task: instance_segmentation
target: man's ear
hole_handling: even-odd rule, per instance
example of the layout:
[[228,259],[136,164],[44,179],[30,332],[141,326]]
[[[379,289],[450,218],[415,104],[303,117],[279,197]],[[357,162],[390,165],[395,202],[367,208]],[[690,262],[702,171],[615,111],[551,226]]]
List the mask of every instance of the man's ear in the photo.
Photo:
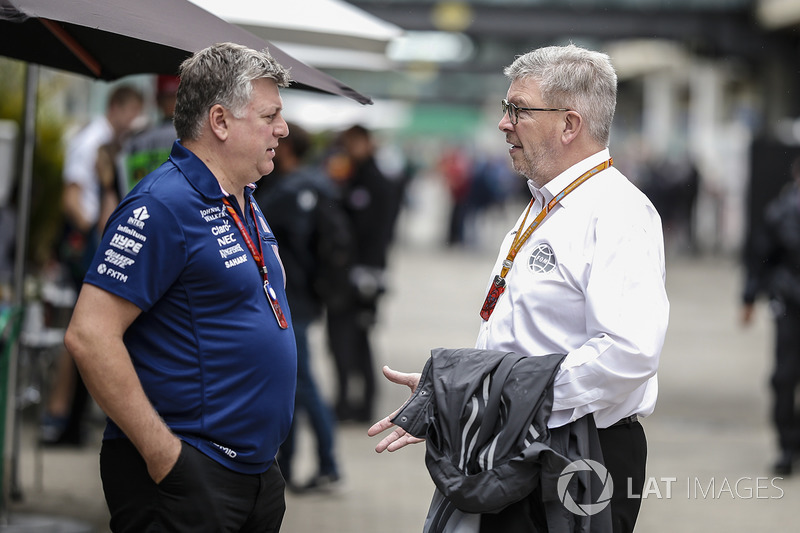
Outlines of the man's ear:
[[575,111],[570,110],[570,111],[565,112],[564,121],[564,127],[562,131],[562,141],[564,144],[568,144],[572,142],[577,138],[583,127],[583,123],[581,115]]
[[229,133],[228,129],[229,123],[228,124],[229,112],[224,107],[218,104],[211,107],[208,113],[209,126],[212,131],[221,141],[225,141],[228,137]]

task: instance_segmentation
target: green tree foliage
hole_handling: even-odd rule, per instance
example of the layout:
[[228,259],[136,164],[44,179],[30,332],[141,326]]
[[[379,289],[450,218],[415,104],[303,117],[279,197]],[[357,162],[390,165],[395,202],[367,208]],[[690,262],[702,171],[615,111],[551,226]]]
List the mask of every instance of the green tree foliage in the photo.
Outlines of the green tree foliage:
[[[61,176],[64,155],[63,140],[65,120],[49,110],[48,98],[60,88],[58,84],[45,84],[39,83],[36,124],[36,135],[34,152],[28,256],[28,264],[36,271],[52,258],[54,248],[61,235],[62,227],[62,211],[61,206],[62,180]],[[19,181],[21,162],[26,63],[0,57],[0,119],[14,120],[19,125],[18,154],[15,164],[15,184]],[[18,187],[15,185],[12,190],[13,197],[10,201],[16,205]]]

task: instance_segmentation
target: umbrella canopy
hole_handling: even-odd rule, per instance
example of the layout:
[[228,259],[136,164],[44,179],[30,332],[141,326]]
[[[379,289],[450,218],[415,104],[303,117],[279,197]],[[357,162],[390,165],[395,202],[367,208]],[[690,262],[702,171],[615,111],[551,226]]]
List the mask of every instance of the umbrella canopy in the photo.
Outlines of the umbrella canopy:
[[386,54],[388,43],[404,34],[401,28],[341,0],[294,0],[290,2],[278,0],[190,0],[195,4],[227,21],[275,44],[298,59],[318,68],[341,68],[353,70],[381,71],[394,69],[394,64]]
[[194,52],[219,42],[234,42],[256,49],[268,48],[272,56],[285,67],[291,68],[293,87],[345,96],[363,104],[371,103],[370,99],[330,76],[295,59],[271,43],[227,22],[186,0],[0,0],[0,55],[81,74],[99,79],[110,80],[137,73],[177,74],[180,63]]
[[383,53],[391,40],[404,34],[401,28],[341,0],[294,0],[290,2],[257,0],[190,0],[195,4],[261,37],[276,42],[286,42],[325,47]]

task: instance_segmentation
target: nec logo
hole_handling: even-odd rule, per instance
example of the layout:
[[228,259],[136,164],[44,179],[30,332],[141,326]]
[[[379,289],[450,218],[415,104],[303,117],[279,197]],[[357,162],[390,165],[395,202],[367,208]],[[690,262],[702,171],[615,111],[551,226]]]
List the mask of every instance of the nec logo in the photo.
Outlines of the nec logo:
[[119,233],[115,233],[109,244],[117,249],[130,252],[134,255],[137,255],[141,249],[144,243],[138,241],[124,235],[120,235]]
[[133,216],[128,218],[128,224],[136,227],[140,229],[144,229],[144,221],[150,218],[146,206],[142,206],[133,210]]

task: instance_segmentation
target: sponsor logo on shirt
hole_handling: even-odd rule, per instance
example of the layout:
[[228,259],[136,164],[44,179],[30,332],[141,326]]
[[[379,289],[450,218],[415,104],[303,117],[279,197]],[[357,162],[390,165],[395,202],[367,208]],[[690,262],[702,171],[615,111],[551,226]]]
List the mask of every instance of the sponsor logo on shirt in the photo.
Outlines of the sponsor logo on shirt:
[[557,264],[555,253],[548,243],[539,243],[534,249],[528,261],[528,265],[531,271],[538,274],[545,274],[551,272]]
[[226,260],[225,263],[225,267],[229,269],[235,266],[237,266],[244,263],[248,261],[247,255],[241,255],[230,260]]
[[[200,215],[206,222],[211,223],[211,233],[216,239],[219,249],[220,256],[224,261],[225,268],[228,269],[248,262],[248,256],[246,251],[238,240],[234,231],[234,227],[227,218],[228,216],[226,209],[217,206],[199,210]],[[226,219],[221,222],[213,222],[220,219]]]
[[227,216],[225,211],[223,208],[216,206],[218,207],[212,207],[205,209],[200,210],[200,214],[206,222],[210,222]]
[[221,237],[217,237],[217,242],[220,247],[224,246],[228,246],[232,244],[237,242],[234,233],[229,233]]
[[128,266],[135,264],[135,260],[128,257],[112,250],[108,248],[105,252],[105,263],[118,267],[124,270]]
[[128,276],[109,267],[104,263],[100,263],[97,268],[97,272],[102,275],[108,276],[116,280],[126,283],[128,278]]
[[[211,207],[209,208],[200,210],[200,214],[206,222],[212,222],[219,219],[226,218],[222,223],[216,223],[211,225],[211,232],[216,238],[219,249],[220,256],[224,261],[225,268],[228,269],[248,262],[248,256],[244,248],[238,241],[236,235],[233,230],[233,226],[227,218],[228,217],[227,210],[223,207]],[[230,259],[227,258],[235,255],[237,256]]]
[[211,442],[211,444],[218,448],[221,452],[228,456],[228,457],[233,458],[237,457],[237,452],[228,447],[224,446],[221,445],[214,442]]
[[220,225],[216,225],[212,226],[212,231],[211,229],[212,234],[216,236],[225,234],[231,231],[232,227],[229,223],[225,223]]
[[142,206],[133,210],[133,216],[129,217],[127,221],[129,225],[133,226],[139,229],[143,229],[145,225],[144,221],[150,218],[146,207]]
[[116,232],[109,243],[113,247],[125,252],[131,253],[133,255],[138,255],[144,244],[135,240],[125,235],[121,235]]
[[241,245],[237,243],[233,246],[224,249],[218,250],[222,258],[226,259],[232,255],[245,252]]
[[139,233],[133,229],[123,225],[119,224],[117,228],[117,231],[125,233],[133,237],[142,241],[146,241],[146,236]]
[[146,206],[142,206],[133,210],[134,216],[137,220],[144,221],[150,218]]

